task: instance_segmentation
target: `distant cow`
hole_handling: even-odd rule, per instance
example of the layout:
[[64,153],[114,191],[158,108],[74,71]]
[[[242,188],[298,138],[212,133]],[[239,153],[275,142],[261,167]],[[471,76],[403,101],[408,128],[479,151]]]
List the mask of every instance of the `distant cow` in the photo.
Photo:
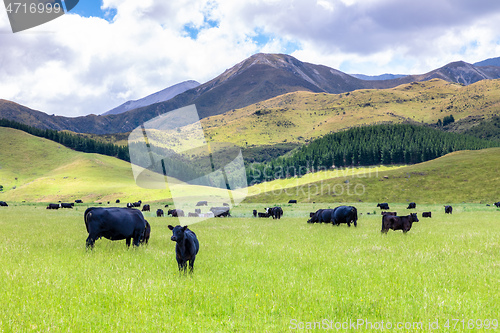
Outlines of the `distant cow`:
[[379,209],[383,209],[385,210],[390,209],[388,203],[380,203],[376,206],[379,207],[381,208]]
[[397,216],[397,212],[392,212],[384,211],[380,213],[382,214],[380,215],[384,215]]
[[306,222],[311,223],[332,223],[336,225],[340,225],[340,223],[347,223],[348,227],[352,223],[357,227],[357,221],[358,217],[356,208],[352,206],[340,206],[333,209],[320,209]]
[[156,213],[157,217],[163,217],[164,215],[164,211],[161,209],[157,209]]
[[277,207],[267,208],[266,209],[266,213],[274,219],[280,219],[283,215],[283,211],[281,207],[275,206]]
[[407,216],[396,216],[384,215],[382,218],[382,228],[381,233],[387,233],[389,229],[396,230],[402,230],[404,234],[411,229],[413,222],[419,222],[418,218],[416,213],[412,213]]
[[293,204],[291,203],[295,203],[296,205],[297,201],[298,200],[292,199],[291,200],[290,199],[288,203]]
[[120,199],[116,199],[115,203],[120,203]]
[[144,206],[143,204],[142,211],[150,211],[150,205],[149,204],[145,204]]
[[201,209],[195,209],[195,213],[200,214],[201,213]]
[[257,210],[254,209],[253,212],[253,216],[256,217],[257,217]]
[[60,208],[70,208],[72,209],[74,205],[74,203],[60,203]]
[[227,203],[223,203],[223,206],[229,207],[229,204]]
[[131,204],[133,204],[133,207],[141,207],[142,201],[140,200]]
[[147,220],[145,220],[146,226],[143,235],[142,235],[140,243],[142,244],[146,244],[147,246],[150,237],[151,231],[151,227]]
[[266,213],[259,212],[258,215],[259,218],[266,218],[270,217],[270,215]]
[[127,203],[126,206],[128,208],[133,208],[134,206],[134,204],[132,203]]
[[172,215],[172,217],[184,217],[185,215],[183,210],[179,209],[174,209],[172,210],[168,210],[167,215]]
[[199,216],[198,213],[196,213],[188,212],[188,217],[198,217]]
[[493,204],[498,208],[500,208],[500,202],[496,202],[496,203]]
[[410,202],[407,208],[408,209],[416,209],[416,203],[414,202]]
[[133,239],[133,245],[138,247],[143,238],[146,240],[146,222],[141,212],[135,209],[120,208],[110,207],[112,208],[90,207],[84,212],[84,219],[87,231],[89,235],[86,241],[87,247],[93,248],[95,241],[102,237],[112,240],[121,240],[125,239],[128,247]]
[[196,206],[206,206],[208,205],[207,201],[201,201],[197,202]]
[[211,207],[210,210],[214,215],[216,217],[230,217],[229,207]]
[[58,209],[60,208],[60,204],[49,203],[47,207],[45,208],[48,209]]
[[6,202],[2,201],[0,201],[0,206],[8,207],[8,204]]
[[76,202],[74,203],[82,203],[84,202],[80,199],[78,199],[74,201]]
[[168,227],[173,233],[171,240],[176,242],[176,246],[175,248],[176,254],[176,258],[178,265],[180,273],[183,269],[186,273],[187,263],[189,260],[189,270],[191,274],[194,268],[194,264],[196,256],[199,250],[199,243],[195,233],[186,226],[182,226],[178,225],[174,227],[172,225],[168,225]]
[[426,217],[431,218],[431,212],[422,212],[422,217],[426,218],[428,218]]
[[452,206],[448,205],[446,205],[445,208],[445,213],[448,214],[452,214],[453,209]]

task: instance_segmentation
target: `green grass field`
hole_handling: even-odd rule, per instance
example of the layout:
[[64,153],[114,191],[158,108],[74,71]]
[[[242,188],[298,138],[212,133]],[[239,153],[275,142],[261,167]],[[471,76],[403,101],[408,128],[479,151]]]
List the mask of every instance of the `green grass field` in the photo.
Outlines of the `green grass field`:
[[[373,331],[366,323],[421,323],[422,328],[399,330],[428,332],[430,323],[438,322],[440,331],[492,331],[481,329],[444,329],[445,320],[459,319],[467,326],[468,320],[500,320],[500,209],[482,204],[454,204],[454,215],[445,215],[441,204],[421,205],[417,201],[417,212],[432,211],[432,219],[420,219],[406,235],[391,231],[386,235],[380,235],[381,217],[375,203],[354,203],[359,213],[358,228],[306,223],[309,211],[337,204],[282,204],[285,216],[280,220],[250,218],[252,209],[262,210],[265,204],[243,204],[232,210],[233,218],[208,220],[189,226],[199,237],[200,247],[193,275],[182,276],[178,272],[168,224],[176,224],[176,218],[155,218],[152,213],[144,213],[152,228],[150,243],[145,247],[127,249],[124,241],[98,240],[93,251],[85,250],[86,232],[82,216],[86,205],[69,210],[49,211],[41,204],[16,204],[0,208],[0,275],[1,283],[0,331],[15,332],[286,332],[318,322],[322,325],[363,320],[363,326],[354,331]],[[391,204],[391,209],[406,215],[406,204]]]

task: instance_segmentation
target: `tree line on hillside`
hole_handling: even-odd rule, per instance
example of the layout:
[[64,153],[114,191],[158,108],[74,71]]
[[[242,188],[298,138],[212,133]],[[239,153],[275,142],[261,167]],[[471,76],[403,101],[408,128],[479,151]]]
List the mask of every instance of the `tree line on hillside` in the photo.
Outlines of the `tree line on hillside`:
[[54,141],[74,150],[89,153],[96,153],[105,155],[115,157],[128,162],[130,161],[128,146],[121,146],[110,143],[101,142],[93,139],[66,132],[48,129],[41,129],[6,119],[0,119],[0,126],[21,130],[35,136],[45,138]]
[[434,159],[454,151],[463,150],[474,150],[500,146],[500,142],[486,140],[467,135],[445,132],[427,127],[407,124],[388,124],[353,128],[340,132],[328,134],[309,143],[304,145],[297,151],[290,156],[278,158],[266,163],[255,163],[247,165],[247,181],[249,185],[280,178],[299,177],[311,172],[342,167],[399,164],[414,164]]

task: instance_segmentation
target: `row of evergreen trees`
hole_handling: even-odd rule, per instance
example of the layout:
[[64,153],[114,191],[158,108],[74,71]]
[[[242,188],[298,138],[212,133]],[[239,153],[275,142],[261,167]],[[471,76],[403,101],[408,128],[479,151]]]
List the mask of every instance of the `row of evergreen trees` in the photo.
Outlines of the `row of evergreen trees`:
[[128,146],[121,146],[110,143],[102,142],[89,138],[66,132],[48,129],[41,129],[6,119],[0,119],[0,126],[12,128],[20,130],[36,136],[45,138],[59,143],[71,149],[78,151],[89,153],[96,153],[116,157],[128,162],[130,161]]
[[266,163],[254,163],[247,166],[247,181],[250,185],[279,178],[302,176],[307,173],[316,171],[342,167],[399,164],[414,164],[437,158],[451,152],[461,150],[473,150],[499,146],[500,142],[486,140],[466,135],[445,132],[427,127],[407,124],[393,124],[389,125],[378,125],[354,128],[340,132],[328,134],[305,145],[290,156],[278,158]]

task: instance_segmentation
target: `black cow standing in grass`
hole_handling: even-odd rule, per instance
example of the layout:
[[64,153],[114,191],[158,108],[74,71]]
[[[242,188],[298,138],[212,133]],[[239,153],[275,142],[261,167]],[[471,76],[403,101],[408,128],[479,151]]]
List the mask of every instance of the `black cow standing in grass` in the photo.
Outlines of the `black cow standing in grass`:
[[176,246],[175,248],[176,254],[176,258],[178,265],[180,273],[183,269],[186,273],[187,263],[189,260],[189,270],[191,274],[194,268],[194,264],[196,256],[199,250],[199,243],[196,234],[192,231],[186,226],[182,226],[178,225],[174,227],[172,225],[168,225],[168,227],[173,233],[171,240],[176,242]]
[[254,209],[253,212],[253,216],[256,217],[257,217],[257,210]]
[[445,208],[445,213],[448,214],[452,214],[453,209],[452,206],[448,205],[446,205]]
[[266,207],[266,212],[268,215],[273,217],[273,219],[280,219],[283,215],[283,211],[281,207],[275,206],[277,207],[267,208]]
[[7,207],[8,207],[8,204],[6,202],[2,201],[0,201],[0,206]]
[[[87,231],[89,235],[86,241],[87,247],[93,248],[95,241],[102,237],[112,240],[121,240],[125,239],[128,247],[133,239],[133,245],[137,247],[145,236],[147,224],[141,212],[136,209],[109,207],[111,208],[91,207],[84,212],[84,219]],[[149,230],[148,237],[150,232]]]
[[171,209],[173,210],[168,210],[167,215],[171,215],[173,217],[184,217],[185,215],[183,210],[179,209]]
[[60,204],[49,203],[47,207],[45,208],[48,209],[58,209],[60,208]]
[[291,201],[290,199],[288,203],[293,204],[291,203],[296,204],[297,202],[297,200],[293,199],[291,199]]
[[496,202],[496,203],[493,204],[498,208],[500,208],[500,202]]
[[74,205],[74,203],[60,203],[60,207],[63,208],[68,208],[72,209]]
[[416,213],[412,213],[407,216],[398,216],[382,215],[382,228],[381,233],[387,233],[389,229],[396,230],[402,230],[404,234],[411,229],[413,222],[419,222],[418,218]]
[[150,205],[149,204],[145,204],[144,206],[143,204],[142,211],[150,211]]
[[422,217],[427,218],[431,218],[431,212],[422,212]]
[[381,208],[379,209],[383,209],[386,210],[390,209],[388,203],[380,203],[376,206],[379,207]]
[[156,213],[157,217],[163,217],[164,215],[164,211],[161,209],[157,209]]
[[146,226],[140,242],[141,244],[145,244],[147,245],[150,238],[151,231],[151,227],[148,221],[146,219],[145,222]]
[[408,209],[416,209],[416,203],[414,202],[410,202],[407,208]]
[[352,223],[357,227],[357,221],[358,217],[356,208],[352,206],[340,206],[333,209],[320,209],[306,222],[311,223],[332,223],[337,226],[343,223],[347,223],[348,227]]

